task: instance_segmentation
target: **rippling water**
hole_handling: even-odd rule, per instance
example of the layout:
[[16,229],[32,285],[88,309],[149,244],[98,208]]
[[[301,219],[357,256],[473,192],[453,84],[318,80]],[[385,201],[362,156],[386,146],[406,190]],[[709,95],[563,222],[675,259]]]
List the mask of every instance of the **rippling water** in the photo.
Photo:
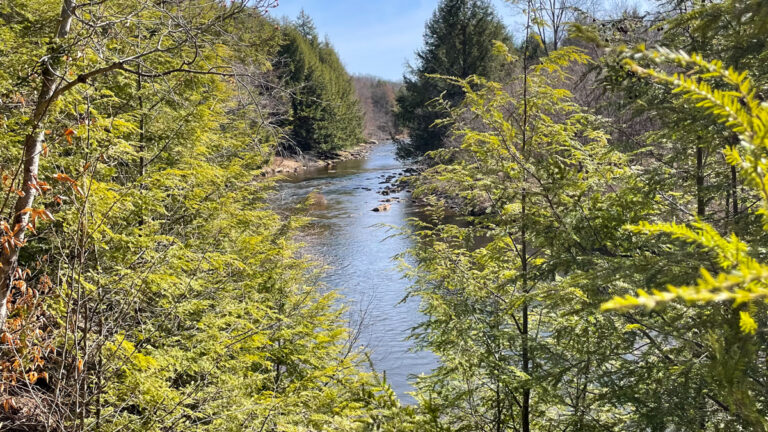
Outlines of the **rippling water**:
[[322,281],[342,294],[352,316],[353,323],[362,320],[362,331],[359,342],[371,351],[375,368],[380,372],[385,372],[388,381],[404,402],[409,403],[414,400],[406,393],[413,390],[408,381],[409,376],[429,372],[436,364],[436,357],[428,352],[411,352],[412,343],[405,340],[411,328],[421,321],[416,298],[401,304],[409,284],[403,277],[392,258],[410,247],[410,239],[390,236],[394,233],[377,225],[383,224],[401,226],[406,224],[408,218],[418,215],[418,209],[413,206],[406,191],[392,195],[404,200],[399,203],[393,203],[390,211],[377,213],[371,211],[384,198],[377,191],[387,185],[382,183],[386,177],[401,174],[404,167],[394,156],[395,150],[393,143],[385,143],[375,147],[367,159],[343,162],[331,168],[316,169],[288,179],[278,185],[278,201],[288,208],[315,190],[325,197],[326,203],[312,212],[317,229],[311,230],[303,240],[307,243],[307,251],[331,267]]

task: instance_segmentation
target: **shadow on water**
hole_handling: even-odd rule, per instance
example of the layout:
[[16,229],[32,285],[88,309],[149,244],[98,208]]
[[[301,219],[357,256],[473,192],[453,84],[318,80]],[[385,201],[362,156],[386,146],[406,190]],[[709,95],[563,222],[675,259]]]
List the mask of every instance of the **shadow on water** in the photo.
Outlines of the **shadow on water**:
[[[378,191],[386,186],[385,178],[402,175],[404,167],[395,157],[395,148],[391,142],[375,147],[366,159],[342,162],[330,168],[325,167],[307,171],[278,183],[278,207],[290,208],[315,190],[325,199],[311,212],[314,227],[302,239],[307,245],[306,252],[330,267],[321,281],[343,295],[345,303],[352,314],[353,325],[362,319],[359,343],[369,348],[375,368],[381,372],[385,372],[389,383],[405,403],[415,402],[406,392],[412,391],[408,376],[430,372],[437,364],[436,357],[430,352],[411,352],[412,342],[405,340],[412,328],[422,320],[416,299],[401,304],[409,285],[392,258],[412,246],[410,239],[395,235],[380,225],[404,226],[409,218],[419,215],[406,190],[389,197],[381,196]],[[372,212],[382,199],[395,197],[400,198],[387,212]]]

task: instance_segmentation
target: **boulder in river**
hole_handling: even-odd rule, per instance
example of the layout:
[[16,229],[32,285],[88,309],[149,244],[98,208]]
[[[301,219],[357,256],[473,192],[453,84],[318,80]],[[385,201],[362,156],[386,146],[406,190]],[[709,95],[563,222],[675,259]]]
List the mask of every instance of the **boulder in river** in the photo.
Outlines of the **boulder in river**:
[[327,202],[326,197],[317,191],[312,191],[307,197],[307,203],[310,210],[324,210],[327,206]]
[[391,205],[389,204],[382,204],[372,209],[373,212],[385,212],[390,210],[391,209]]

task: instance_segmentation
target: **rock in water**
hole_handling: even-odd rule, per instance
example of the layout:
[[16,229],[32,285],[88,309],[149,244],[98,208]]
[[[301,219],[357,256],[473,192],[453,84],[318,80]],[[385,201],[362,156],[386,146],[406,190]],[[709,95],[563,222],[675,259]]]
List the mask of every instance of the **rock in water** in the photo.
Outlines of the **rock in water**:
[[373,212],[385,212],[390,210],[391,206],[390,204],[382,204],[372,209]]
[[308,195],[307,199],[307,203],[310,210],[324,210],[327,206],[327,202],[326,197],[317,191],[313,191]]

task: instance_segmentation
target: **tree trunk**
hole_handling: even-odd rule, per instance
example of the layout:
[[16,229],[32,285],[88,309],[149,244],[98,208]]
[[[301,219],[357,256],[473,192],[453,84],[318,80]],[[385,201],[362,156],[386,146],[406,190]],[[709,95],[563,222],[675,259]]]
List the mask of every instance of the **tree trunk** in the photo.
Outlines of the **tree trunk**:
[[[737,170],[736,166],[731,165],[730,170],[730,194],[732,209],[732,216],[735,222],[735,220],[739,214],[739,213],[738,182]],[[739,144],[739,140],[738,135],[732,134],[730,138],[731,143],[730,144],[733,149]]]
[[706,214],[706,200],[704,196],[704,185],[705,181],[704,177],[703,158],[703,149],[701,145],[696,146],[696,188],[697,210],[697,218],[703,219]]
[[[521,237],[521,262],[523,293],[527,296],[530,292],[528,276],[527,239],[526,218],[527,192],[523,188],[521,202],[521,218],[522,222]],[[529,310],[528,299],[523,300],[521,325],[522,327],[522,344],[521,361],[522,371],[530,378],[530,374],[529,325]],[[522,414],[522,432],[530,432],[530,412],[531,390],[530,385],[527,383],[523,390],[521,416]],[[522,180],[525,181],[525,175]]]
[[739,214],[739,208],[738,187],[737,170],[735,166],[731,166],[731,184],[732,208],[733,218],[735,219]]
[[[523,334],[522,367],[523,371],[526,375],[530,375],[530,367],[528,331],[529,325],[529,313],[528,306],[526,303],[523,307],[523,319],[522,317]],[[530,432],[530,412],[531,390],[530,385],[526,385],[523,390],[522,405],[522,432]]]
[[[14,232],[14,237],[23,244],[30,215],[23,210],[33,207],[36,192],[40,155],[43,151],[44,131],[41,125],[47,114],[49,106],[54,102],[58,79],[57,73],[54,68],[57,61],[55,52],[46,58],[42,74],[42,84],[33,114],[29,122],[29,130],[24,142],[21,192],[24,194],[18,198],[15,204],[12,225]],[[8,301],[18,263],[19,246],[4,252],[0,260],[0,313],[0,329],[4,329],[8,314]],[[69,34],[74,12],[74,0],[64,0],[60,16],[59,26],[56,32],[55,40],[64,38]]]
[[[522,275],[522,291],[526,297],[529,292],[527,248],[528,244],[527,231],[527,194],[526,185],[527,177],[525,169],[523,168],[521,199],[521,212],[520,216],[521,226],[521,250],[520,255]],[[523,57],[523,117],[521,135],[521,153],[524,160],[527,154],[526,150],[528,137],[527,131],[529,118],[528,91],[528,65],[527,61],[529,44],[530,12],[527,12],[527,17],[525,47]],[[529,326],[529,308],[527,297],[522,304],[522,345],[521,360],[523,372],[530,378]],[[531,388],[527,382],[523,392],[522,398],[521,417],[522,432],[530,432],[530,414]],[[528,8],[532,6],[532,0],[528,0]]]
[[[146,134],[146,129],[145,125],[146,121],[145,110],[143,95],[143,82],[141,74],[141,64],[138,67],[139,74],[137,77],[137,86],[138,102],[140,114],[139,123],[139,145],[138,149],[139,153],[139,175],[140,179],[139,186],[139,193],[143,196],[145,189],[144,179],[146,172],[146,161],[145,154],[146,148],[145,144]],[[138,223],[140,227],[143,227],[145,223],[145,212],[143,200],[139,203],[139,219]],[[141,34],[139,34],[139,40],[141,40]]]
[[[526,375],[530,376],[529,328],[529,307],[526,299],[523,304],[522,309],[522,318],[521,322],[522,330],[522,345],[521,362],[522,370]],[[526,384],[523,390],[521,414],[522,418],[522,432],[530,432],[530,412],[531,390],[530,385]],[[524,220],[521,235],[522,239],[521,244],[523,283],[523,291],[527,296],[528,292],[528,279],[527,275],[528,269],[526,228]],[[525,219],[526,203],[526,195],[523,191],[522,208],[522,218]]]

